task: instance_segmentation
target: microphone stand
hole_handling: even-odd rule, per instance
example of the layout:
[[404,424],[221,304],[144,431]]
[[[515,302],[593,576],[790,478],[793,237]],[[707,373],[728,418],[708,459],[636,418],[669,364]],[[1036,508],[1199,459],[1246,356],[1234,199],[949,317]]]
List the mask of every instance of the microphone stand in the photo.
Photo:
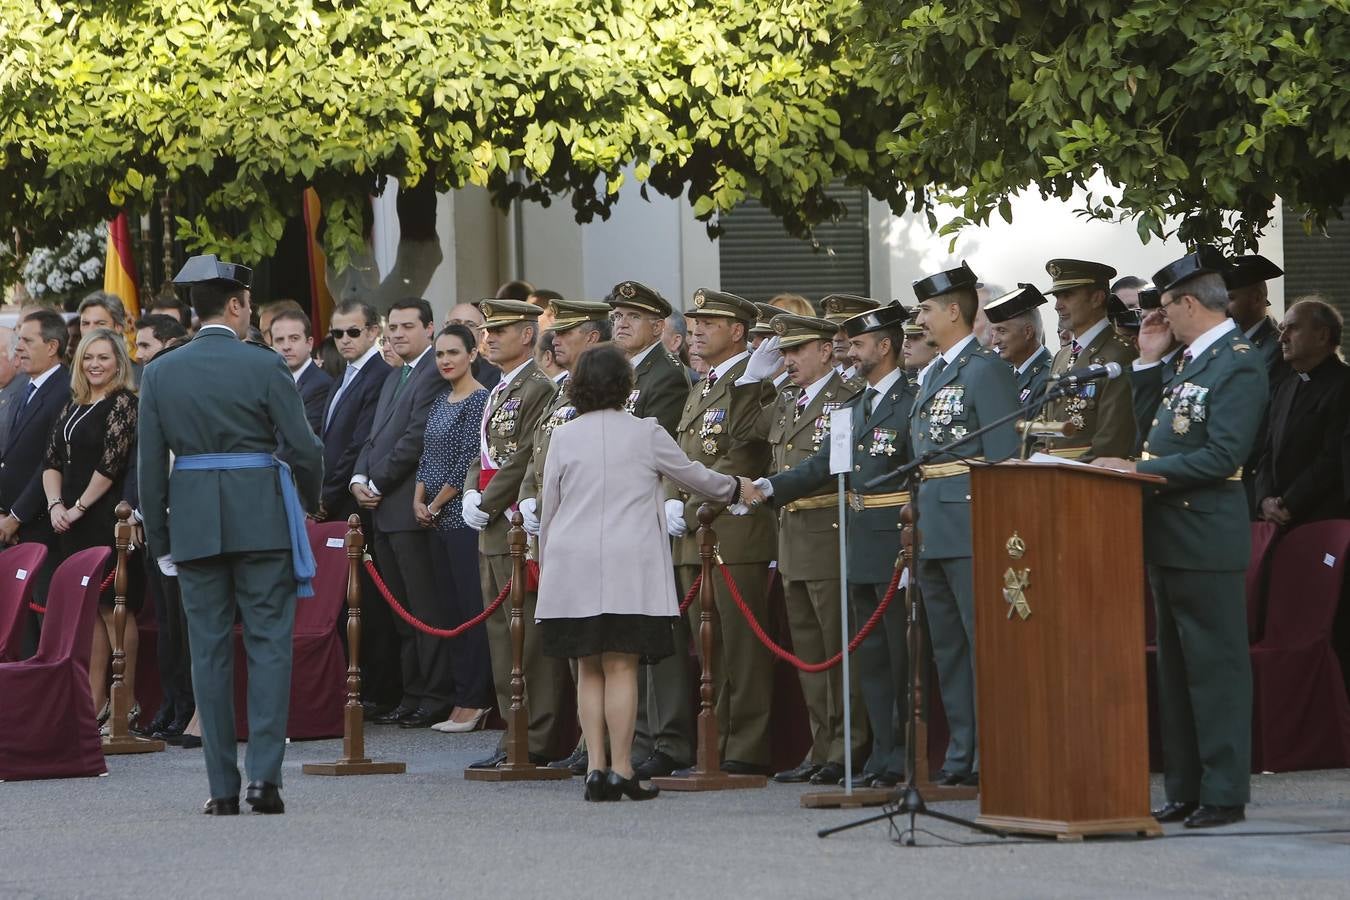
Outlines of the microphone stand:
[[[942,456],[959,456],[951,451],[993,430],[1029,414],[1036,415],[1049,402],[1065,395],[1078,387],[1078,381],[1064,381],[1043,392],[1041,396],[1014,411],[944,447],[931,450],[887,474],[867,481],[864,486],[871,488],[898,477],[911,493],[908,548],[902,545],[902,551],[911,576],[907,590],[907,626],[906,637],[908,657],[907,690],[910,702],[906,725],[906,783],[898,789],[879,814],[817,831],[820,838],[886,819],[897,832],[897,840],[904,846],[916,846],[916,818],[921,815],[1000,838],[1008,838],[1008,832],[929,808],[917,784],[918,753],[917,740],[918,724],[926,699],[919,687],[920,668],[925,664],[923,632],[925,619],[915,567],[914,549],[917,543],[917,498],[920,487],[919,468]],[[896,817],[908,816],[908,825],[901,830],[896,822]],[[1030,439],[1024,434],[1021,441]]]

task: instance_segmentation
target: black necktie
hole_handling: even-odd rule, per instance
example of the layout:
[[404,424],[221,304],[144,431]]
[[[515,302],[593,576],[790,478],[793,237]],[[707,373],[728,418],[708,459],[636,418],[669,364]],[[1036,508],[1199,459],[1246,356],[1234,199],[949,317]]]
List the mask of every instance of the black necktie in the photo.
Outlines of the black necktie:
[[869,386],[864,393],[863,405],[864,417],[869,419],[872,414],[875,400],[879,396],[879,392]]

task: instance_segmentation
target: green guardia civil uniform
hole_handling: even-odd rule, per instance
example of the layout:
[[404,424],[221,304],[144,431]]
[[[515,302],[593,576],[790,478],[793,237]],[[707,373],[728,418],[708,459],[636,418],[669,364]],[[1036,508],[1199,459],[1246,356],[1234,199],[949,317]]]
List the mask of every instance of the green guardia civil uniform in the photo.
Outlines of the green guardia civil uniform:
[[[1017,288],[990,301],[983,309],[990,324],[1002,323],[1030,314],[1046,303],[1045,297],[1031,284],[1019,284]],[[1008,361],[1017,382],[1019,404],[1024,405],[1043,393],[1051,372],[1052,358],[1047,349],[1041,344],[1019,368]]]
[[1014,374],[1018,391],[1018,402],[1024,405],[1044,393],[1051,373],[1052,357],[1048,350],[1042,345],[1034,353],[1025,367],[1020,369],[1014,368]]
[[[713,661],[722,758],[765,768],[770,764],[769,731],[773,690],[773,658],[754,635],[732,599],[716,565],[713,574],[718,616],[714,623]],[[772,453],[767,441],[738,436],[772,395],[772,387],[765,384],[759,392],[732,391],[736,381],[744,375],[749,356],[748,351],[722,363],[724,371],[691,387],[679,421],[677,442],[689,458],[722,473],[755,478],[767,475]],[[720,554],[747,605],[761,622],[766,620],[769,565],[777,556],[776,524],[772,510],[763,506],[744,516],[720,515],[714,523]],[[670,496],[683,501],[687,536],[673,540],[672,553],[682,597],[700,573],[697,509],[708,502],[720,513],[724,507],[708,498],[672,488]],[[698,289],[689,316],[735,318],[748,326],[755,320],[755,305],[739,297],[709,289]],[[700,612],[697,602],[688,609],[689,626],[697,634]]]
[[[240,791],[234,709],[234,625],[238,614],[248,659],[248,741],[244,765],[250,780],[281,786],[291,680],[292,638],[297,589],[292,540],[281,479],[292,479],[305,509],[317,508],[322,480],[322,445],[309,426],[292,377],[278,354],[244,342],[227,326],[207,323],[188,344],[156,358],[142,373],[138,431],[140,501],[148,542],[176,563],[191,647],[193,686],[202,728],[203,751],[212,798],[237,798]],[[247,287],[250,270],[208,256],[191,258],[176,280],[179,285],[218,281],[233,287]],[[184,461],[207,454],[277,456],[289,463],[290,472],[271,467],[187,469]]]
[[[480,510],[492,517],[479,536],[481,584],[485,607],[493,602],[512,577],[513,567],[509,543],[510,522],[507,516],[515,505],[533,454],[534,429],[555,399],[557,387],[531,360],[507,382],[508,372],[489,396],[481,436],[489,458],[485,461],[481,452],[468,468],[463,491],[481,491]],[[529,753],[544,757],[555,751],[561,711],[569,700],[569,675],[564,661],[543,655],[534,621],[536,592],[526,591],[523,600],[524,645],[522,663],[526,686],[525,700],[529,719]],[[504,711],[510,709],[510,675],[512,664],[509,603],[503,603],[486,623],[498,708]],[[480,305],[487,331],[519,322],[535,322],[543,310],[531,304],[507,300],[484,300]]]
[[[975,649],[969,465],[959,460],[939,458],[922,467],[918,501],[920,538],[917,570],[950,737],[943,769],[950,776],[967,776],[978,770],[974,684]],[[914,457],[941,449],[1018,408],[1016,382],[1008,365],[992,351],[980,347],[971,335],[947,352],[956,354],[949,363],[939,355],[925,375],[909,420]],[[962,458],[994,462],[1014,456],[1019,444],[1012,422],[954,451]],[[915,282],[915,292],[921,301],[957,290],[974,290],[975,274],[965,266]]]
[[[1167,478],[1167,484],[1148,490],[1144,506],[1144,550],[1157,616],[1157,664],[1166,794],[1168,801],[1239,807],[1249,801],[1252,689],[1246,625],[1245,576],[1251,548],[1241,470],[1265,412],[1269,382],[1263,357],[1230,322],[1223,324],[1210,343],[1183,357],[1179,371],[1158,364],[1132,373],[1135,389],[1153,399],[1155,414],[1139,423],[1149,433],[1137,471]],[[1218,265],[1205,248],[1160,271],[1153,280],[1163,291],[1174,290],[1193,276],[1216,273]]]
[[[795,654],[811,662],[833,657],[842,647],[840,590],[839,519],[837,495],[828,481],[809,495],[779,507],[778,569],[783,582],[789,628]],[[773,473],[787,472],[811,459],[824,446],[828,452],[830,413],[846,405],[860,391],[831,368],[824,378],[810,389],[792,385],[780,391],[772,403],[765,404],[755,424],[756,436],[767,439],[773,450]],[[807,709],[812,741],[808,759],[814,766],[844,762],[843,708],[844,704],[841,669],[837,667],[826,672],[798,672]],[[782,350],[817,341],[831,342],[838,327],[830,321],[778,313],[772,324]],[[852,722],[853,753],[867,747],[867,727],[858,717]],[[736,390],[759,390],[758,384]],[[856,667],[850,671],[857,682]]]
[[[868,481],[888,474],[909,459],[908,417],[915,395],[903,372],[898,369],[858,392],[840,383],[840,398],[846,391],[853,395],[842,402],[850,408],[853,469],[848,475],[847,555],[851,628],[854,632],[873,615],[887,591],[899,559],[901,539],[900,509],[911,499],[895,478],[868,488]],[[908,712],[908,662],[903,601],[898,593],[875,629],[856,650],[851,673],[856,675],[872,737],[870,750],[863,773],[901,778],[905,772],[905,730]],[[827,427],[807,458],[781,467],[770,479],[773,505],[783,510],[784,522],[808,512],[818,515],[827,511],[793,510],[829,498],[833,509],[836,478],[830,474],[830,450]],[[887,329],[899,331],[907,313],[897,304],[881,307],[848,320],[844,325],[850,336]],[[801,553],[823,555],[832,534],[803,531],[806,537],[803,547],[793,547],[793,564]],[[838,634],[837,618],[832,626]]]

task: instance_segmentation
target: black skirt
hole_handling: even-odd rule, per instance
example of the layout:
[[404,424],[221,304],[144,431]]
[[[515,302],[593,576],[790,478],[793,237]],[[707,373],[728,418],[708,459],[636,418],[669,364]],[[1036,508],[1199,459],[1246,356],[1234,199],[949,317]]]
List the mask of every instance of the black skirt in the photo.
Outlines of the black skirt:
[[542,651],[546,656],[573,659],[596,655],[607,652],[637,654],[643,663],[653,663],[674,653],[674,618],[633,614],[602,614],[583,618],[556,618],[540,620]]

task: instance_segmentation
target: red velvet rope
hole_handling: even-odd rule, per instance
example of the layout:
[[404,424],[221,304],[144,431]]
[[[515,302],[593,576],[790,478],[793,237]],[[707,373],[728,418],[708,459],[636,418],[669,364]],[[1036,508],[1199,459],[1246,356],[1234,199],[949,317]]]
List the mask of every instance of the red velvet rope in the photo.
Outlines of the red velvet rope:
[[701,571],[694,581],[682,602],[679,604],[679,611],[680,615],[684,615],[692,604],[698,593],[701,583],[702,574]]
[[392,594],[378,572],[372,560],[366,558],[364,565],[378,591],[393,611],[409,625],[424,634],[441,638],[455,638],[487,620],[505,601],[511,589],[510,578],[497,598],[477,616],[452,629],[444,629],[431,626],[418,619],[405,609]]
[[[113,583],[116,573],[115,566],[106,576],[99,589],[100,595],[108,589]],[[41,615],[45,615],[47,611],[46,607],[30,601],[29,605],[29,609],[33,612]]]
[[[826,671],[841,663],[843,656],[842,651],[819,663],[809,663],[802,660],[773,641],[764,630],[744,601],[738,588],[731,576],[727,565],[719,563],[722,575],[732,598],[760,642],[775,656],[802,671],[810,673],[818,673]],[[880,621],[898,589],[902,569],[897,568],[885,594],[875,611],[849,643],[847,649],[849,653],[853,653]]]

